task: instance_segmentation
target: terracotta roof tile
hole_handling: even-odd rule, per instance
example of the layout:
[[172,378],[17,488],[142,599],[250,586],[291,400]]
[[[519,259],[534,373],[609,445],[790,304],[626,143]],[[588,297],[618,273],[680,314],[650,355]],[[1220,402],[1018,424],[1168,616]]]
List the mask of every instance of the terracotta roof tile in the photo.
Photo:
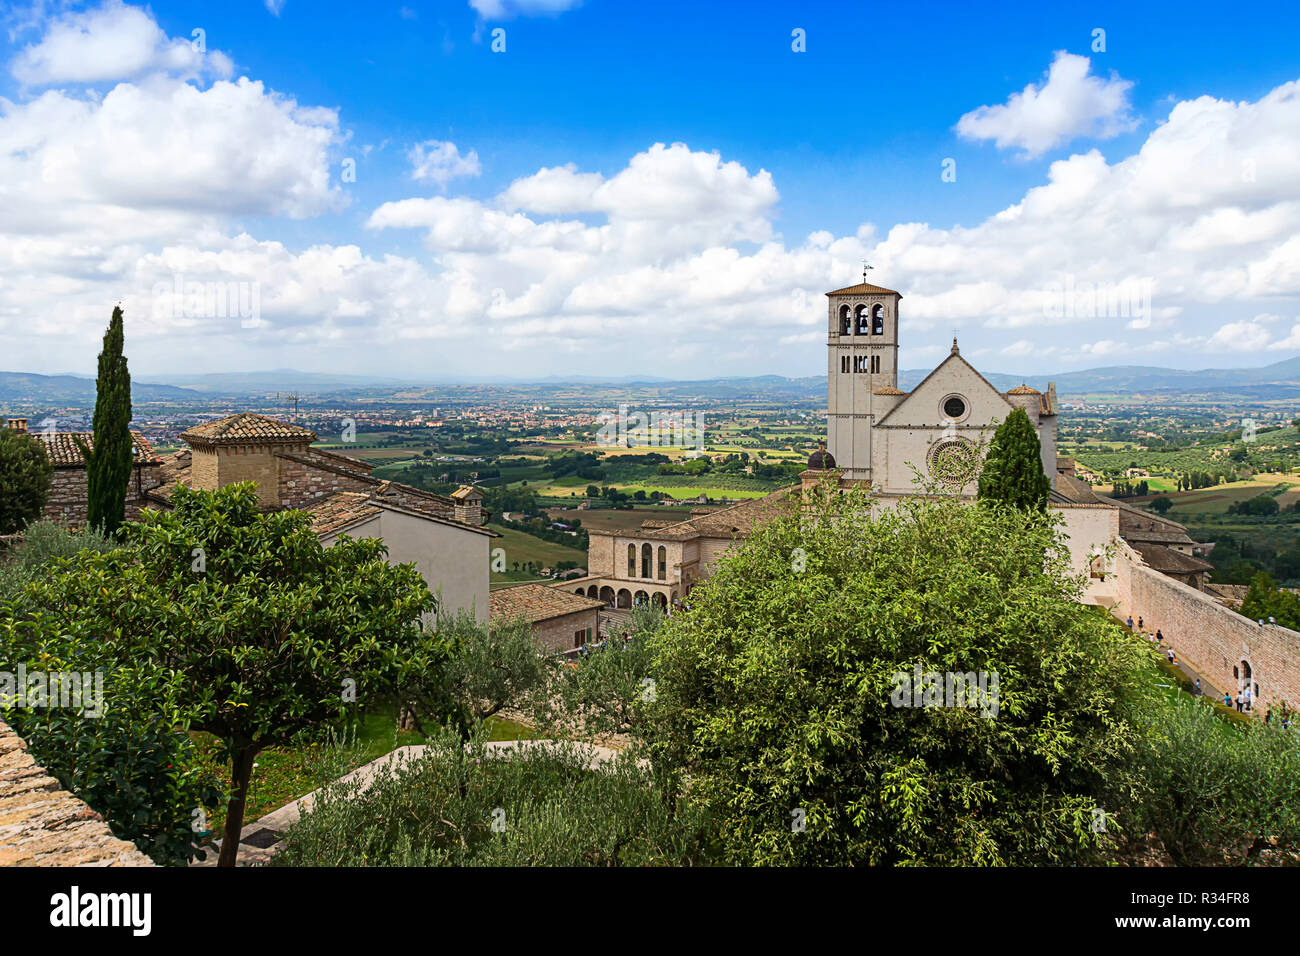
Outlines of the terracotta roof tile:
[[490,620],[501,620],[522,618],[530,623],[534,623],[577,612],[606,607],[605,602],[547,585],[530,583],[491,591],[489,596]]
[[893,386],[881,386],[874,389],[874,394],[879,395],[892,395],[897,396],[906,395],[907,393]]
[[852,286],[839,289],[826,293],[827,296],[834,295],[877,294],[884,294],[901,295],[895,291],[864,282]]
[[1012,389],[1005,393],[1008,395],[1040,395],[1041,393],[1037,390],[1024,384]]
[[[86,461],[75,439],[80,437],[93,452],[93,433],[88,432],[82,433],[65,432],[53,433],[37,431],[27,433],[44,443],[47,455],[54,467],[85,467]],[[134,462],[138,464],[157,464],[163,460],[155,453],[149,443],[139,431],[131,431],[134,443],[133,452]]]
[[299,442],[316,441],[316,433],[305,428],[258,414],[245,412],[229,416],[191,428],[181,434],[181,438],[190,443],[215,444],[285,440]]

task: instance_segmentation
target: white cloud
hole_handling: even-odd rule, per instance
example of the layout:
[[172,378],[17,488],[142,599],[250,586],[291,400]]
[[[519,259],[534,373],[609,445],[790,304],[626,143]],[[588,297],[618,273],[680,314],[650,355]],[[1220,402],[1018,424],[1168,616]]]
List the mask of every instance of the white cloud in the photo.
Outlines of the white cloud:
[[414,145],[408,149],[407,156],[412,166],[412,178],[418,181],[427,181],[435,183],[442,189],[452,178],[475,177],[481,174],[481,166],[477,152],[472,149],[463,157],[455,143],[435,140],[429,140]]
[[[862,224],[840,236],[822,228],[803,238],[777,232],[779,191],[769,172],[680,143],[651,145],[618,168],[595,170],[576,162],[539,169],[488,197],[396,195],[370,211],[361,243],[279,243],[239,217],[311,217],[339,209],[346,196],[330,176],[342,137],[336,112],[300,104],[247,79],[201,87],[157,67],[103,95],[52,90],[20,103],[0,101],[0,331],[11,367],[92,368],[100,330],[114,301],[127,305],[132,357],[138,368],[332,366],[336,369],[435,376],[457,357],[467,372],[540,375],[608,369],[688,375],[770,371],[807,374],[824,365],[821,290],[856,281],[863,257],[877,266],[872,280],[902,291],[904,362],[943,358],[956,324],[965,350],[1027,370],[1047,356],[1064,365],[1159,351],[1208,366],[1216,354],[1246,357],[1300,348],[1300,277],[1300,83],[1285,84],[1253,103],[1201,98],[1176,104],[1135,154],[1109,164],[1097,151],[1062,158],[1019,201],[971,225],[942,228],[922,222]],[[249,330],[227,317],[155,316],[150,290],[178,276],[188,281],[257,283],[264,325]],[[1046,315],[1045,294],[1069,277],[1078,288],[1151,280],[1152,303],[1141,315]],[[429,140],[411,158],[422,179],[450,190],[456,175],[480,175],[481,162],[453,144]],[[375,248],[405,238],[398,230],[416,230],[424,251],[385,255]]]
[[483,20],[508,20],[518,16],[554,16],[579,6],[582,0],[469,0],[469,5]]
[[169,38],[146,11],[125,5],[118,0],[109,1],[95,9],[67,14],[52,22],[39,42],[26,47],[11,63],[11,74],[22,83],[33,86],[63,83],[96,83],[129,78],[156,71],[186,76],[196,76],[204,72],[229,77],[233,67],[228,57],[218,51],[204,52],[198,38]]
[[285,5],[286,0],[265,0],[265,8],[275,17],[279,17]]
[[1108,80],[1090,74],[1090,58],[1059,51],[1049,69],[1046,82],[1040,87],[1030,82],[1022,92],[1012,94],[1005,104],[980,107],[962,116],[955,127],[960,136],[974,140],[994,140],[998,148],[1019,147],[1028,158],[1037,157],[1057,146],[1079,137],[1109,138],[1136,128],[1137,122],[1131,115],[1127,92],[1134,84],[1113,74]]

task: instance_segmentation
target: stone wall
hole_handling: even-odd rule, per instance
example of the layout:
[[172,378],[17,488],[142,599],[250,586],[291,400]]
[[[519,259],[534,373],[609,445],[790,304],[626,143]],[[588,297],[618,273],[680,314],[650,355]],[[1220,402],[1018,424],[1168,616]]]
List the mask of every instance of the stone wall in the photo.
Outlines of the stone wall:
[[24,743],[9,726],[0,720],[0,866],[150,866],[154,865],[133,843],[117,839],[99,814],[73,795],[61,789],[57,781],[33,760]]
[[[42,517],[66,526],[83,526],[87,519],[87,470],[83,467],[57,467],[52,471],[49,497],[42,513]],[[159,465],[144,465],[133,468],[127,490],[125,506],[125,518],[129,521],[138,519],[144,507],[157,507],[144,497],[144,493],[160,485]]]
[[1258,685],[1257,700],[1265,704],[1273,700],[1284,700],[1293,706],[1300,706],[1300,633],[1278,626],[1262,626],[1217,603],[1212,597],[1145,566],[1137,554],[1121,542],[1118,564],[1119,617],[1142,618],[1146,631],[1160,630],[1165,640],[1186,663],[1219,690],[1236,694],[1246,681],[1232,672],[1235,666],[1241,676],[1249,665],[1252,683]]
[[598,608],[591,608],[535,623],[533,627],[534,642],[540,646],[553,651],[563,651],[575,648],[575,635],[577,631],[590,629],[592,641],[598,639]]
[[375,480],[360,472],[354,473],[330,460],[295,450],[293,456],[281,455],[274,459],[278,462],[279,502],[284,507],[301,508],[325,496],[342,491],[370,492],[376,485]]

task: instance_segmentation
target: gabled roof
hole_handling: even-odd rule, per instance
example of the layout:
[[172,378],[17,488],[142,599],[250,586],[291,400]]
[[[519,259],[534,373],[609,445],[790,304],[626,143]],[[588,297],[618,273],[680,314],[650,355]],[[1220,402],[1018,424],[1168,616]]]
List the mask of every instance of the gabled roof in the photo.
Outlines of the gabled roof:
[[[54,433],[37,431],[26,433],[43,442],[47,456],[54,467],[86,467],[86,461],[76,439],[84,441],[85,445],[93,451],[93,433],[62,432]],[[133,445],[133,463],[139,465],[161,464],[162,460],[153,450],[150,444],[139,431],[132,431]]]
[[582,596],[559,587],[534,583],[520,585],[492,590],[489,595],[489,617],[492,621],[521,618],[532,624],[574,613],[606,607],[606,602]]
[[883,425],[897,415],[901,415],[912,403],[912,399],[919,394],[927,383],[951,362],[959,362],[972,372],[997,398],[1010,407],[1003,393],[994,386],[957,351],[954,344],[954,350],[917,385],[908,394],[908,398],[897,405],[876,423],[877,427]]
[[1180,574],[1201,573],[1215,570],[1214,566],[1198,557],[1187,555],[1160,544],[1136,542],[1130,541],[1131,546],[1139,553],[1147,566],[1156,571],[1167,574]]
[[255,413],[246,412],[232,415],[191,428],[182,433],[181,438],[189,443],[212,444],[229,444],[272,441],[313,442],[317,437],[316,433],[306,428]]
[[851,286],[836,290],[826,293],[827,296],[838,295],[854,295],[877,294],[897,295],[901,298],[901,294],[895,291],[864,282]]

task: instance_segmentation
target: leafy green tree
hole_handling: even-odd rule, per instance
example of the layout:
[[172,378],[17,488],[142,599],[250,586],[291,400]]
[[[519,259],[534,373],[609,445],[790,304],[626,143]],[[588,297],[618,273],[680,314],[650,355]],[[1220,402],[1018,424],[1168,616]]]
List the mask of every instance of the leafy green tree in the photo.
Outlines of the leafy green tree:
[[997,429],[981,469],[978,484],[978,497],[982,500],[1000,501],[1018,508],[1045,509],[1050,489],[1050,483],[1043,468],[1039,438],[1024,409],[1015,408]]
[[[81,707],[44,705],[6,706],[0,702],[0,716],[22,736],[34,758],[65,787],[102,815],[115,835],[133,842],[159,865],[184,865],[200,854],[197,810],[220,799],[217,785],[200,770],[188,734],[188,689],[182,677],[158,660],[134,659],[83,622],[55,629],[48,622],[0,610],[0,671],[14,675],[21,664],[29,675],[76,674],[81,694]],[[67,702],[77,700],[68,689]],[[0,699],[6,692],[0,678]]]
[[133,463],[134,443],[129,427],[132,416],[130,377],[124,352],[123,310],[119,306],[114,309],[98,360],[97,392],[93,423],[93,448],[80,439],[76,439],[87,462],[88,525],[110,535],[115,534],[125,518],[125,500]]
[[[1132,690],[1140,646],[1113,621],[1077,603],[1083,589],[1050,514],[1034,509],[970,507],[951,497],[911,500],[869,519],[870,499],[857,488],[843,494],[826,493],[757,530],[718,562],[711,577],[692,591],[690,613],[671,616],[650,643],[657,699],[642,722],[654,760],[680,769],[709,814],[730,864],[1033,864],[1091,860],[1102,840],[1092,829],[1093,811],[1107,795],[1125,789],[1131,740],[1117,701]],[[931,698],[895,697],[918,671],[937,674],[947,694],[947,674],[985,675],[987,697],[976,706],[914,706]]]
[[171,512],[146,512],[141,522],[124,525],[124,547],[100,554],[84,553],[42,593],[42,610],[62,626],[73,626],[112,644],[119,658],[164,666],[183,678],[192,715],[191,728],[217,736],[231,765],[231,792],[219,865],[234,865],[254,758],[266,747],[291,743],[299,734],[346,715],[359,701],[394,698],[404,685],[444,667],[448,643],[421,622],[437,605],[414,565],[389,566],[382,541],[343,539],[326,549],[311,530],[309,515],[300,511],[261,512],[254,486],[245,482],[209,492],[177,488]]
[[1153,700],[1133,711],[1137,730],[1135,760],[1142,787],[1132,805],[1133,833],[1155,833],[1177,865],[1242,864],[1253,862],[1263,850],[1275,850],[1287,856],[1300,847],[1300,756],[1296,753],[1294,733],[1256,723],[1239,728],[1217,717],[1208,702],[1179,695],[1171,699]]
[[1269,574],[1260,572],[1255,575],[1242,605],[1241,614],[1253,620],[1263,620],[1267,622],[1270,617],[1279,625],[1295,630],[1300,630],[1300,596],[1292,592],[1279,589]]
[[0,534],[13,534],[38,519],[48,498],[52,468],[42,442],[32,436],[7,428],[0,428]]
[[1161,496],[1156,498],[1150,503],[1150,507],[1160,515],[1165,515],[1173,506],[1173,502],[1169,497]]
[[450,721],[465,742],[470,740],[481,723],[506,707],[524,705],[531,694],[545,684],[548,674],[558,662],[557,658],[534,643],[531,625],[523,620],[493,621],[490,625],[478,622],[472,614],[462,610],[438,619],[438,635],[450,646],[449,657],[444,669],[426,674],[413,674],[404,690],[414,726],[424,733],[423,721],[430,717]]

